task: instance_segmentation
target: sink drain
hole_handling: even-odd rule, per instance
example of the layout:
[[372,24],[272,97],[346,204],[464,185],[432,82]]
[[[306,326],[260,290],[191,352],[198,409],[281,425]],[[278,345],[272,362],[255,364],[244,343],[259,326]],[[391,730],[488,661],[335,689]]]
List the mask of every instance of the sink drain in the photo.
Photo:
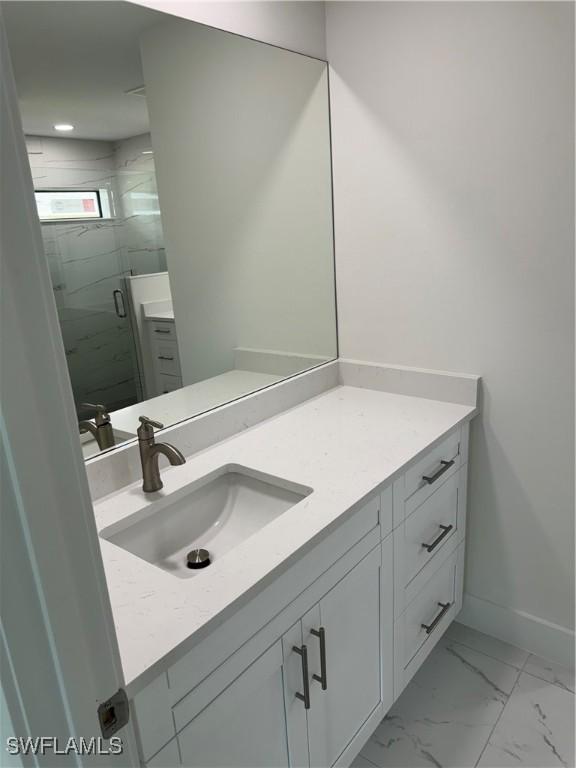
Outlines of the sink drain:
[[211,564],[210,554],[206,549],[198,548],[190,551],[187,555],[187,567],[191,569],[201,569],[206,567]]

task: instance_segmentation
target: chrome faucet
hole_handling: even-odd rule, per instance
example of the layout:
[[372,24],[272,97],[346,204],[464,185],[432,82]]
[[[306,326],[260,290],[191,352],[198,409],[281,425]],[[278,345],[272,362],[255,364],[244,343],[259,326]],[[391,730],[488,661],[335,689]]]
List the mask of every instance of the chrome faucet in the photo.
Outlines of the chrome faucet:
[[81,407],[85,408],[89,408],[96,411],[94,422],[87,420],[80,421],[78,426],[80,434],[90,432],[96,441],[101,451],[114,446],[115,440],[110,416],[105,405],[97,404],[83,403]]
[[154,428],[162,429],[164,425],[145,416],[139,416],[141,425],[137,430],[143,478],[142,490],[147,493],[160,490],[163,486],[158,463],[160,454],[165,455],[171,465],[183,465],[186,460],[179,450],[169,444],[155,443]]

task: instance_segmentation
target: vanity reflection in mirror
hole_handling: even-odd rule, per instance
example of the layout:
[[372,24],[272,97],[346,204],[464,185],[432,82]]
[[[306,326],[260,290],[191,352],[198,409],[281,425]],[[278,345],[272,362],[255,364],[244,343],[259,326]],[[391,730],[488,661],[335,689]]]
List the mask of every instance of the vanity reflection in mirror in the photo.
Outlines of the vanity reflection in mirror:
[[85,457],[134,438],[141,413],[167,426],[337,357],[334,285],[328,92],[325,62],[155,11],[121,2],[49,2],[3,2],[45,252],[55,296]]

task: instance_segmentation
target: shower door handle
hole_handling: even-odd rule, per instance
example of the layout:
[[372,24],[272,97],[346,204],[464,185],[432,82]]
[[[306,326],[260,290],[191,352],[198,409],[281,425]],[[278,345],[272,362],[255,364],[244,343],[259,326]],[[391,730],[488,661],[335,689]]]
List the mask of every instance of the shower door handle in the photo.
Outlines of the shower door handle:
[[[126,318],[127,314],[125,309],[125,305],[123,292],[119,289],[115,289],[113,292],[113,297],[115,308],[116,315],[120,318]],[[120,303],[118,302],[120,297]]]

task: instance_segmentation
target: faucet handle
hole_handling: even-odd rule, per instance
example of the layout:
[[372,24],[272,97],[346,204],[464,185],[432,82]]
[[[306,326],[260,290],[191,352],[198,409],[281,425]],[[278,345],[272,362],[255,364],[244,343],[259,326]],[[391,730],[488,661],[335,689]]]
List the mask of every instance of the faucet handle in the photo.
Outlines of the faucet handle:
[[96,413],[95,422],[96,426],[103,426],[111,422],[110,416],[108,412],[107,406],[102,404],[82,403],[81,407],[85,408],[89,408],[97,412]]
[[164,429],[164,425],[161,423],[153,420],[145,416],[139,416],[139,420],[142,425],[149,425],[156,429]]
[[138,438],[144,440],[153,439],[154,435],[154,429],[160,429],[164,428],[164,425],[145,416],[140,416],[139,419],[141,426],[137,429]]

